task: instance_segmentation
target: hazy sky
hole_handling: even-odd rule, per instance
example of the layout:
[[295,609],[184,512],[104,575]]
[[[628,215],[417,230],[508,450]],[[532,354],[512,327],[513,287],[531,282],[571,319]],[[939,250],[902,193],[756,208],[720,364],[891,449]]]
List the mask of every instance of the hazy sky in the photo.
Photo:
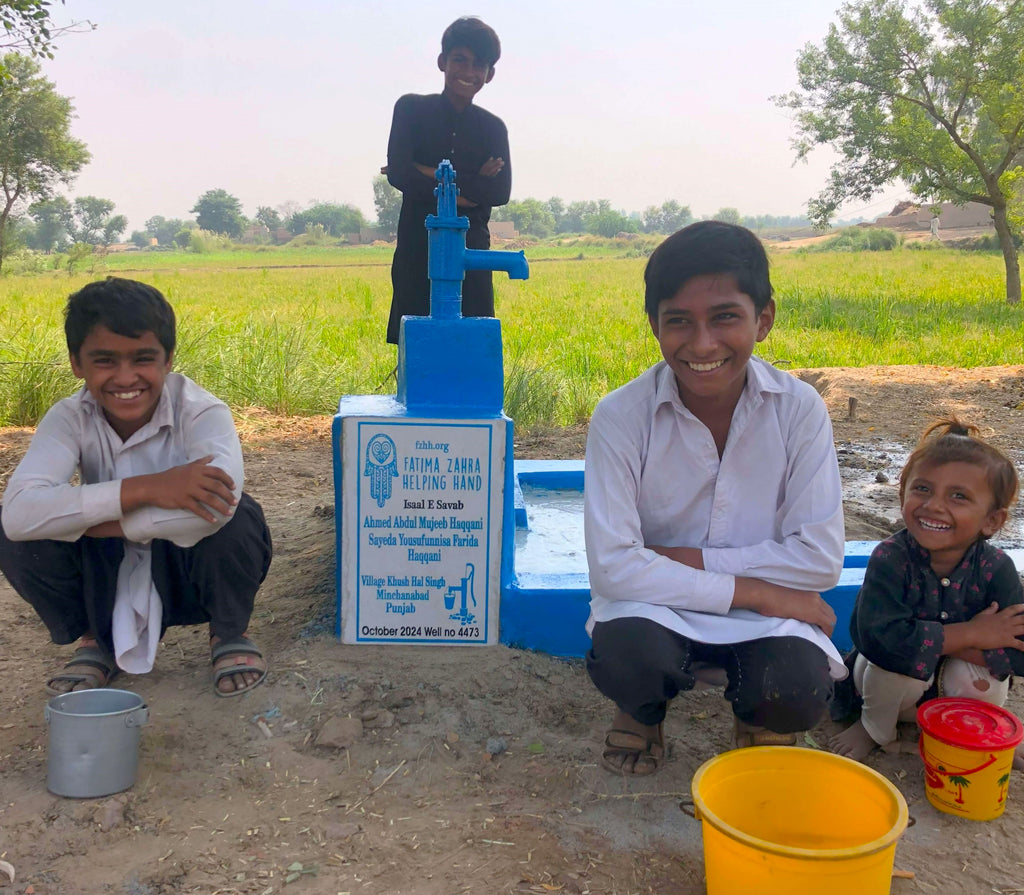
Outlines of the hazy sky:
[[[93,157],[71,192],[112,198],[135,230],[150,216],[186,217],[200,194],[215,187],[229,190],[251,217],[259,206],[316,200],[354,203],[373,218],[371,179],[384,162],[393,103],[400,94],[438,92],[443,84],[436,63],[442,30],[457,15],[477,14],[497,30],[504,50],[493,80],[478,96],[479,104],[502,117],[510,130],[514,198],[606,199],[627,212],[675,198],[701,216],[732,205],[745,214],[801,214],[806,200],[823,187],[832,155],[819,149],[809,164],[793,165],[791,121],[768,98],[796,87],[795,55],[807,41],[820,42],[840,3],[831,0],[719,0],[712,2],[653,0],[518,0],[350,2],[346,0],[68,0],[54,20],[89,19],[97,30],[64,36],[43,70],[76,105],[75,135],[87,143]],[[870,207],[851,206],[843,214],[882,214],[902,192],[896,188]]]

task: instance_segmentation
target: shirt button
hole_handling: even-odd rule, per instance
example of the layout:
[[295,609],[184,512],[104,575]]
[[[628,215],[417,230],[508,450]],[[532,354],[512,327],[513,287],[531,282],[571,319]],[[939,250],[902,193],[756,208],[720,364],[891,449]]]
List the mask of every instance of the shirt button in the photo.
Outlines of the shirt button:
[[947,577],[945,577],[940,580],[940,584],[945,587],[950,585],[950,579]]
[[944,611],[940,613],[940,619],[944,620],[948,618],[949,614],[945,611]]

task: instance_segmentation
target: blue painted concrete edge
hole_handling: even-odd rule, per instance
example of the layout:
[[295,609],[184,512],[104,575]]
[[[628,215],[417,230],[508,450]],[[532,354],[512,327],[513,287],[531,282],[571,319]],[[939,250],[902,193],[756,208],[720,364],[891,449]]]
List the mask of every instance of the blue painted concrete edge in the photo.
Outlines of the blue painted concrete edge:
[[[514,526],[506,529],[501,598],[500,639],[506,645],[540,651],[559,657],[576,658],[584,656],[590,647],[590,639],[584,627],[589,614],[590,593],[588,576],[582,573],[550,574],[516,574],[514,570]],[[583,490],[584,460],[510,460],[511,471],[515,524],[527,528],[526,509],[521,487],[522,482],[538,487]],[[842,653],[852,649],[849,623],[857,593],[862,583],[867,561],[877,542],[851,541],[846,544],[843,569],[837,586],[821,594],[836,612],[837,624],[831,639]]]

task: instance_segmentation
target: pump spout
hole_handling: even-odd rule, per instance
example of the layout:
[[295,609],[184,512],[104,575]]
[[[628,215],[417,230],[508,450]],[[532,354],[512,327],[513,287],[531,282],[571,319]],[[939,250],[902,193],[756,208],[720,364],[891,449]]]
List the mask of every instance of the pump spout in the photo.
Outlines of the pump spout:
[[527,260],[523,251],[516,252],[472,249],[466,249],[464,255],[464,265],[466,270],[487,270],[504,271],[508,273],[510,279],[529,279],[529,269]]

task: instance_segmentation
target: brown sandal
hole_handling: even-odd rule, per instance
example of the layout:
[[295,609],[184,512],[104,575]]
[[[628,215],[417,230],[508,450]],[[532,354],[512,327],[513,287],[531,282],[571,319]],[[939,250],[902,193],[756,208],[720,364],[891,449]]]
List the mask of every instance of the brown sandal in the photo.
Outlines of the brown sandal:
[[602,765],[611,772],[623,775],[648,776],[656,772],[665,755],[663,741],[662,726],[659,724],[657,738],[649,738],[635,732],[617,728],[610,729],[606,735],[602,757]]
[[736,749],[757,746],[796,746],[798,735],[794,733],[777,733],[766,728],[747,724],[735,718],[734,729],[731,748]]
[[60,695],[82,689],[96,689],[108,686],[119,673],[119,669],[113,657],[97,644],[91,644],[78,647],[60,672],[50,677],[46,683],[46,691],[51,695]]

